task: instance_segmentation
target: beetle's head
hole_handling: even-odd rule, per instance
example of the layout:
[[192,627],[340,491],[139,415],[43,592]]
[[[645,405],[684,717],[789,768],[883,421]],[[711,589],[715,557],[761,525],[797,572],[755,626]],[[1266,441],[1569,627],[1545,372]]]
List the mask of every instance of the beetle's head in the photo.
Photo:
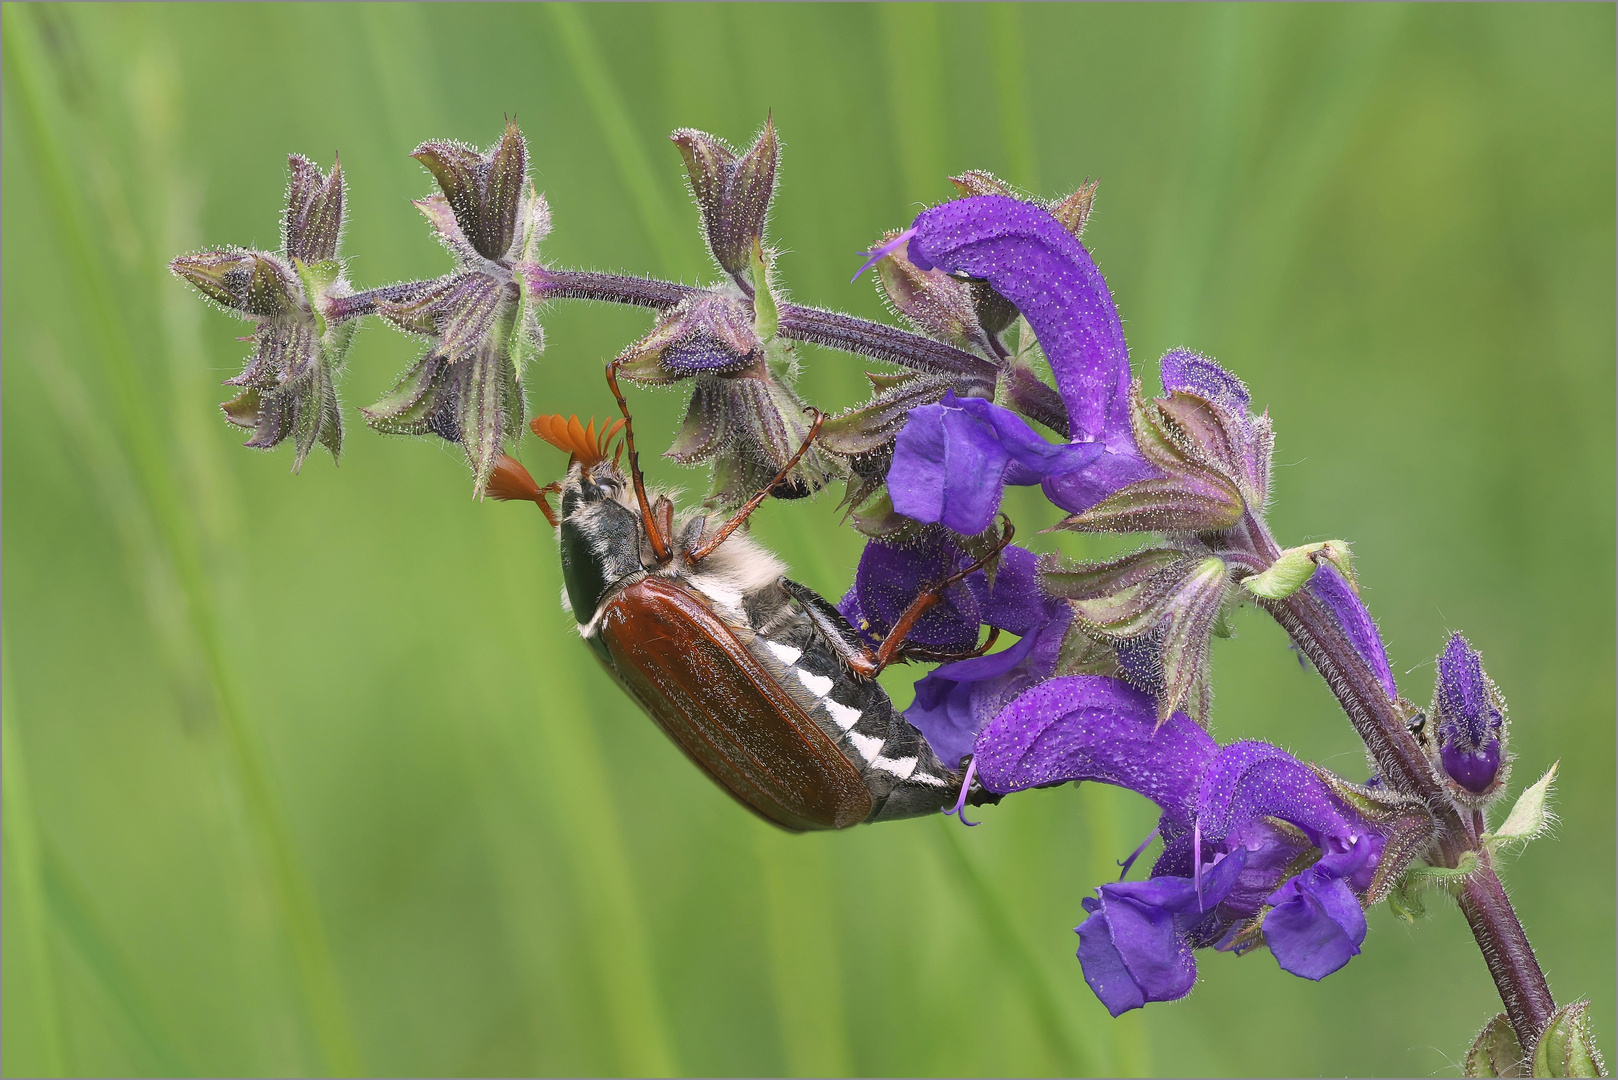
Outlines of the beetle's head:
[[579,624],[590,623],[608,592],[622,579],[641,570],[641,524],[633,493],[619,466],[612,443],[625,424],[623,420],[603,425],[598,433],[594,420],[587,427],[574,417],[536,416],[529,425],[539,438],[571,454],[567,474],[554,488],[560,495],[560,517],[556,520],[564,580],[570,604]]

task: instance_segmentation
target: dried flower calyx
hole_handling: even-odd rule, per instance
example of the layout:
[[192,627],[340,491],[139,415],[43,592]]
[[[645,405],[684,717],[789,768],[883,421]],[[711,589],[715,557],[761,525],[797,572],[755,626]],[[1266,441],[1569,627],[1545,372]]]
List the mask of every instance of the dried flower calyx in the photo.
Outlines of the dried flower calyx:
[[398,328],[428,338],[427,352],[380,401],[362,411],[372,428],[394,434],[434,434],[462,446],[473,470],[475,491],[481,494],[505,442],[519,437],[524,411],[522,380],[525,366],[544,346],[537,316],[538,298],[531,294],[524,271],[538,265],[538,246],[551,228],[548,207],[527,176],[527,148],[517,125],[509,121],[500,140],[485,153],[447,140],[423,143],[413,154],[435,178],[442,192],[415,203],[456,262],[456,270],[440,279],[396,286],[377,297],[375,311]]
[[344,181],[338,162],[328,175],[301,155],[292,155],[281,251],[270,252],[231,247],[209,250],[173,259],[169,268],[214,303],[255,323],[255,349],[241,373],[226,382],[242,392],[221,407],[230,422],[253,433],[246,446],[269,450],[290,437],[295,444],[294,471],[298,470],[317,441],[337,458],[344,432],[334,383],[352,339],[353,324],[326,318],[334,300],[352,294],[337,253],[344,211]]

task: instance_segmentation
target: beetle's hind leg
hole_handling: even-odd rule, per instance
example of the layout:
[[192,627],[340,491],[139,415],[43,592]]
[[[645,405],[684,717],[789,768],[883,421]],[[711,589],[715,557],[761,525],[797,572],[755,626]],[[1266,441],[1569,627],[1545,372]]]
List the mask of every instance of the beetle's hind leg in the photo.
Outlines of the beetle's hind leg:
[[[714,552],[758,508],[774,489],[783,483],[798,464],[820,432],[825,417],[823,413],[810,407],[814,417],[810,430],[796,451],[765,488],[751,498],[702,546],[688,553],[687,558],[693,563],[698,562]],[[633,461],[633,448],[631,454]]]

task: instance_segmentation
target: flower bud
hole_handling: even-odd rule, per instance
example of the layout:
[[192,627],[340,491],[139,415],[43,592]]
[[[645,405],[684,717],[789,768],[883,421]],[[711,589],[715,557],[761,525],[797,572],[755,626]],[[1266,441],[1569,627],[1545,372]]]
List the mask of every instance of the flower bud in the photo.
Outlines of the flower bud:
[[1607,1075],[1604,1062],[1592,1030],[1588,1014],[1590,1001],[1580,1000],[1563,1006],[1555,1011],[1544,1029],[1538,1037],[1530,1057],[1531,1075],[1537,1077],[1597,1077]]
[[762,242],[769,206],[773,193],[780,145],[772,121],[769,117],[752,147],[743,155],[739,155],[720,138],[692,129],[679,129],[670,136],[684,157],[693,198],[697,202],[707,246],[716,261],[748,295],[752,294],[751,253]]
[[1486,676],[1479,653],[1471,648],[1465,638],[1458,633],[1452,636],[1438,660],[1438,677],[1430,716],[1437,736],[1436,762],[1452,783],[1452,790],[1465,801],[1476,802],[1499,791],[1504,785],[1505,744],[1507,732],[1505,703],[1494,683]]

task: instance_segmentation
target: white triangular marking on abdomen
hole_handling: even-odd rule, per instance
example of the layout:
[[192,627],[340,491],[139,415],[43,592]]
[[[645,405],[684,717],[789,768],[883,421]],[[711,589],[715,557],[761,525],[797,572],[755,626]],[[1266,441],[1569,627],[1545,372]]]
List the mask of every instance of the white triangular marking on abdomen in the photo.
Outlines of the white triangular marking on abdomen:
[[870,762],[874,768],[890,772],[901,780],[908,779],[914,771],[918,763],[919,759],[913,756],[895,759],[879,756]]
[[765,641],[766,646],[781,662],[789,667],[797,662],[803,655],[802,650],[774,641]]
[[818,698],[823,698],[830,693],[834,683],[832,678],[811,673],[800,668],[794,670],[800,682]]
[[850,730],[858,721],[862,714],[860,710],[847,706],[828,698],[823,704],[838,727],[844,731]]
[[851,731],[847,737],[859,751],[868,764],[877,759],[884,744],[882,739],[870,737]]

